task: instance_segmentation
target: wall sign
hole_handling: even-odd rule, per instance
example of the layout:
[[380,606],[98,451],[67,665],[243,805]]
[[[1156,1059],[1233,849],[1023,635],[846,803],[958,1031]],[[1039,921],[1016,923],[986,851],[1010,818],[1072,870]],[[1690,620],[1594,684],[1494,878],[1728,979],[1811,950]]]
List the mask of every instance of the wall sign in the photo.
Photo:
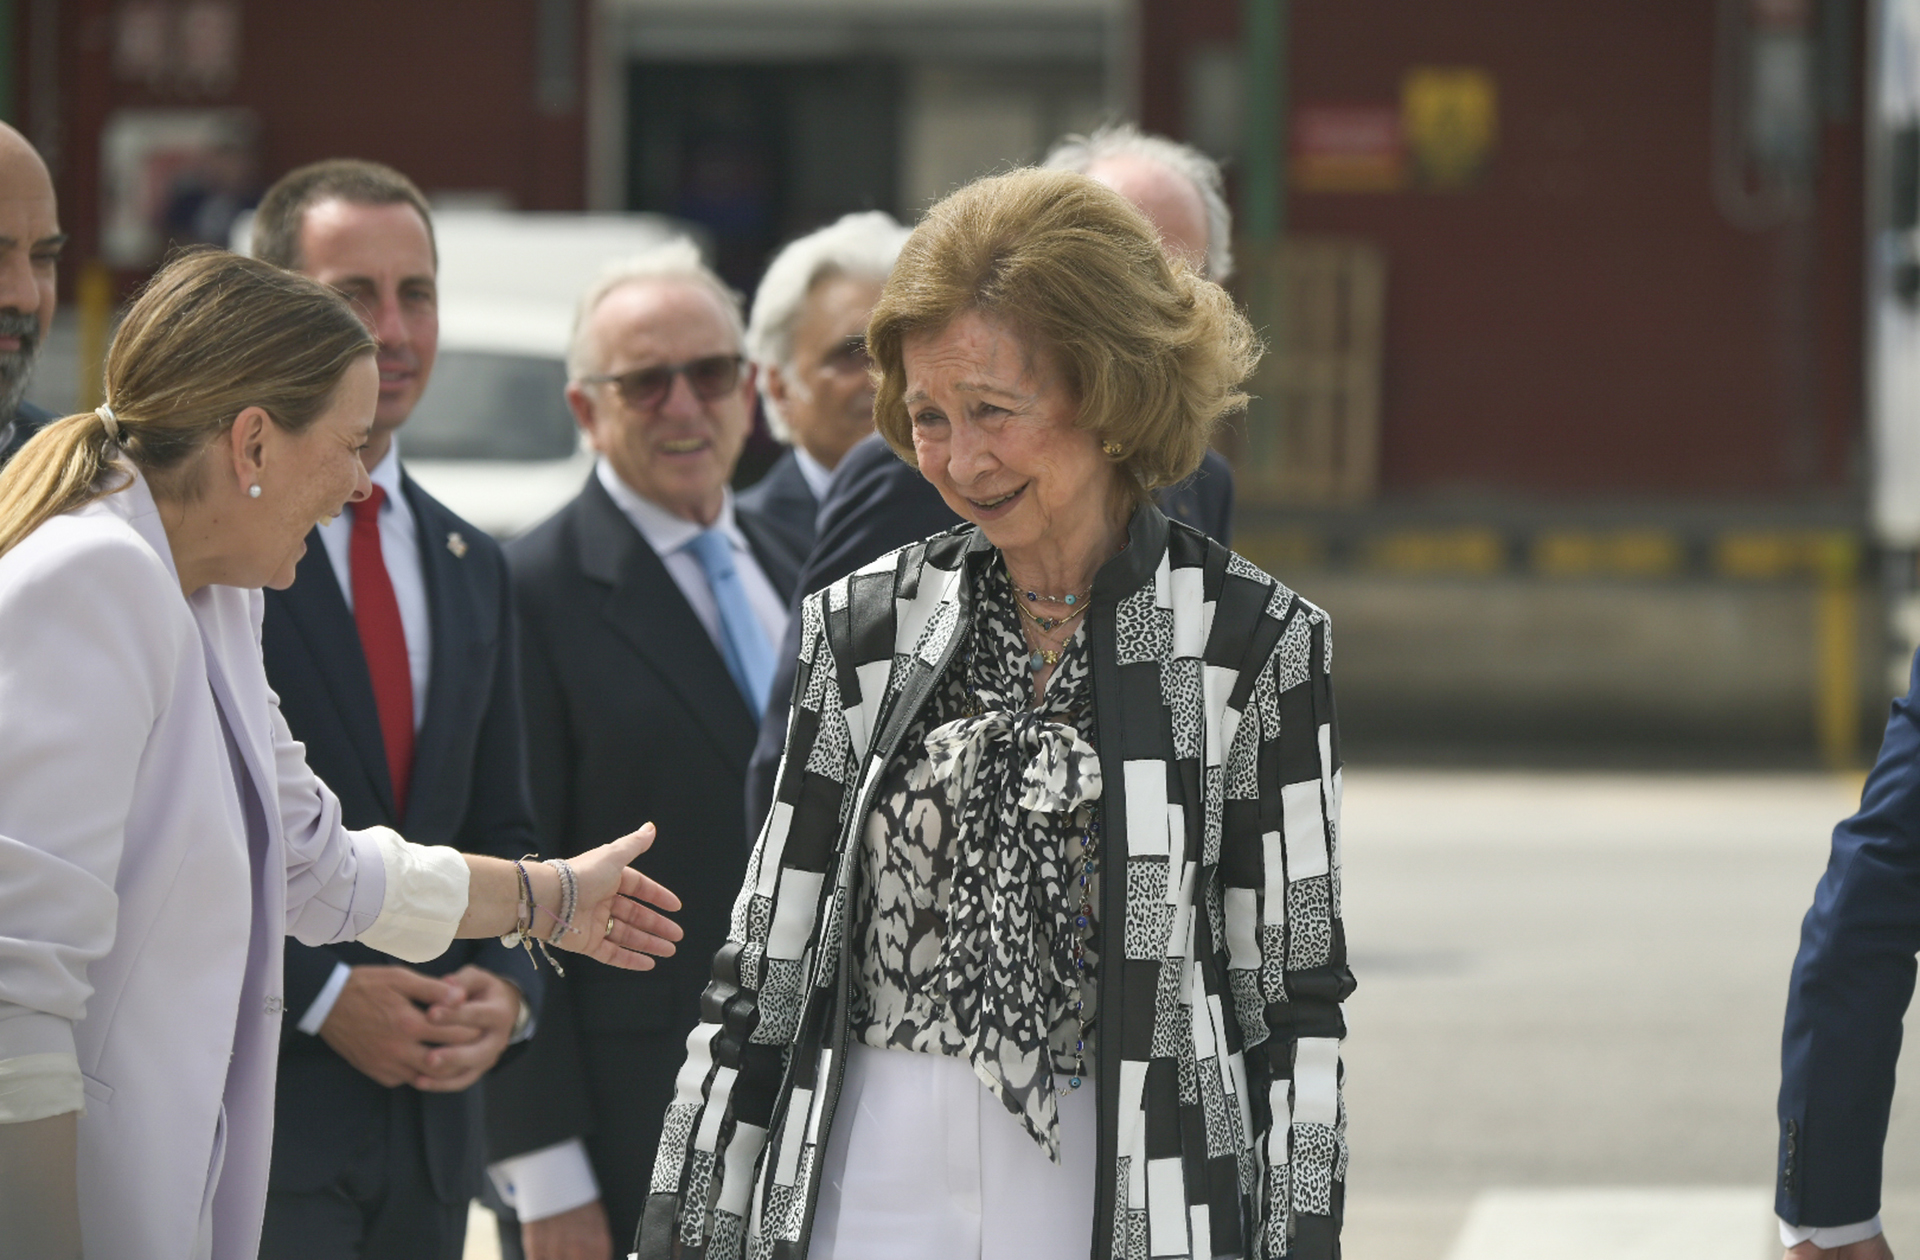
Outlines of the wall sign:
[[1481,179],[1492,157],[1497,139],[1497,88],[1491,76],[1481,69],[1420,67],[1409,71],[1402,82],[1402,121],[1413,174],[1422,186],[1442,190],[1458,190],[1471,187]]
[[1407,184],[1407,152],[1400,111],[1390,105],[1328,105],[1296,106],[1292,130],[1291,184],[1297,191],[1324,193],[1370,193],[1398,191]]

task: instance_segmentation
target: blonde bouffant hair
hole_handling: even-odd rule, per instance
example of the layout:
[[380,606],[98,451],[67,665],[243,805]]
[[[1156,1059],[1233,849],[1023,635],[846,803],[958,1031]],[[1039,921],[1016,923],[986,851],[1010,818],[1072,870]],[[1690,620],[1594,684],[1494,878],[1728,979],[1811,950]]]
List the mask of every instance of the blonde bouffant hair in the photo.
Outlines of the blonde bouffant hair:
[[1241,388],[1263,351],[1250,324],[1223,289],[1167,255],[1152,224],[1127,199],[1089,177],[1066,171],[1024,169],[972,182],[935,205],[908,239],[869,321],[868,342],[876,376],[875,426],[896,452],[913,464],[912,427],[906,407],[903,342],[909,335],[938,332],[970,310],[1006,323],[1060,369],[1080,407],[1076,426],[1092,433],[1130,481],[1137,498],[1183,479],[1199,467],[1219,420],[1246,405]]

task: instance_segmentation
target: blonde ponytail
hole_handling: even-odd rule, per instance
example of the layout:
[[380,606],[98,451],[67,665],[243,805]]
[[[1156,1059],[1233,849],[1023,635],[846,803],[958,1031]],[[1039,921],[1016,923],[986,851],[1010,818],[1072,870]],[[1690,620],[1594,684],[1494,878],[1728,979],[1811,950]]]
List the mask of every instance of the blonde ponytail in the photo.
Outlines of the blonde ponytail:
[[124,459],[148,477],[157,499],[191,500],[199,491],[192,460],[248,406],[261,406],[280,428],[297,434],[323,413],[349,364],[375,349],[373,338],[339,294],[305,277],[223,251],[204,249],[178,255],[153,277],[129,310],[108,356],[105,373],[108,410],[66,416],[33,437],[0,474],[0,557],[48,520],[123,488],[129,479],[117,462]]
[[8,551],[47,520],[77,508],[117,488],[127,479],[109,475],[117,449],[108,437],[104,420],[96,411],[70,415],[48,424],[27,443],[0,474],[0,556]]

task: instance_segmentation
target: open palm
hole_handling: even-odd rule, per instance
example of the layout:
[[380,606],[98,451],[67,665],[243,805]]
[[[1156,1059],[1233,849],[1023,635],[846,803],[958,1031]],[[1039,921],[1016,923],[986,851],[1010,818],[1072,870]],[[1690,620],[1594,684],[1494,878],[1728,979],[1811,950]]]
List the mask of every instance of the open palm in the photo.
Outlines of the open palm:
[[577,880],[579,905],[571,927],[557,944],[622,969],[644,970],[653,968],[655,958],[672,956],[683,930],[661,911],[678,911],[682,904],[674,893],[629,865],[650,847],[657,833],[650,822],[634,832],[569,859]]

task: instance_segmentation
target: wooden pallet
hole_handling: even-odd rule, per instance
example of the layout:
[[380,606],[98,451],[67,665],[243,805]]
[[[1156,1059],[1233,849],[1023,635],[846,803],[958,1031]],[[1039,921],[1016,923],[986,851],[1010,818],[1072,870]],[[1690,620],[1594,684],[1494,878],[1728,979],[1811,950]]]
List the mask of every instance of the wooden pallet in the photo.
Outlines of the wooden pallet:
[[1376,491],[1386,270],[1382,249],[1366,242],[1301,236],[1269,247],[1238,246],[1240,271],[1235,287],[1270,350],[1247,388],[1254,401],[1221,445],[1236,466],[1238,493],[1249,502],[1280,505],[1348,505],[1369,501]]

